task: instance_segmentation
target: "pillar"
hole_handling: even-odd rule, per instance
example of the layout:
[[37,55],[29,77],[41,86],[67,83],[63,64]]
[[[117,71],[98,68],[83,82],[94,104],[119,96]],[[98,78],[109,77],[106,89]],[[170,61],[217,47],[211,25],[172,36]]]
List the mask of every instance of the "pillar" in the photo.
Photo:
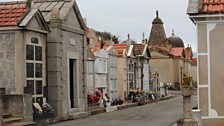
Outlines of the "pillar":
[[193,86],[191,84],[192,79],[191,77],[188,77],[184,78],[184,84],[183,82],[182,87],[183,103],[183,119],[181,119],[177,122],[177,126],[197,126],[198,124],[198,122],[193,119],[192,110],[192,101],[191,97],[193,93]]

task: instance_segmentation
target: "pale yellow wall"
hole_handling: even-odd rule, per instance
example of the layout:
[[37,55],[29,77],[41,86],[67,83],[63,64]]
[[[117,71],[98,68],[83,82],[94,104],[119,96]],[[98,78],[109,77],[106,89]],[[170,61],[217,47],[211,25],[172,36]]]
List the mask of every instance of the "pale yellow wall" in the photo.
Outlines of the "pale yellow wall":
[[199,86],[199,109],[201,109],[202,117],[206,117],[207,118],[202,120],[202,125],[205,126],[223,126],[224,124],[224,119],[219,117],[224,117],[224,111],[223,107],[224,101],[223,97],[224,97],[223,85],[224,79],[224,72],[222,68],[223,68],[224,60],[221,56],[224,54],[224,36],[220,33],[224,33],[224,24],[222,23],[215,23],[209,24],[211,23],[203,24],[205,23],[201,24],[198,24],[198,47],[199,53],[198,60],[199,78],[198,82]]
[[125,57],[118,57],[117,62],[118,62],[117,69],[117,73],[118,89],[118,97],[122,99],[123,99],[125,98],[124,93],[124,91],[127,91],[127,62]]
[[221,33],[224,33],[224,24],[217,24],[214,29],[210,32],[210,63],[211,63],[210,67],[211,73],[210,71],[211,81],[211,107],[217,112],[219,116],[224,116],[224,111],[223,107],[224,103],[224,92],[222,86],[223,88],[224,78],[224,72],[223,68],[224,62],[224,58],[222,58],[222,56],[224,53],[224,35]]
[[150,68],[153,73],[155,73],[156,69],[159,74],[159,81],[162,82],[173,83],[174,81],[174,70],[173,59],[171,58],[166,58],[162,59],[151,59],[149,60]]
[[14,32],[16,33],[15,50],[15,76],[16,74],[15,78],[16,92],[16,93],[23,94],[23,89],[26,83],[26,58],[25,53],[26,55],[26,50],[24,38],[24,32],[20,31],[16,31],[18,32]]
[[197,66],[191,66],[190,72],[190,76],[193,78],[193,82],[197,82]]

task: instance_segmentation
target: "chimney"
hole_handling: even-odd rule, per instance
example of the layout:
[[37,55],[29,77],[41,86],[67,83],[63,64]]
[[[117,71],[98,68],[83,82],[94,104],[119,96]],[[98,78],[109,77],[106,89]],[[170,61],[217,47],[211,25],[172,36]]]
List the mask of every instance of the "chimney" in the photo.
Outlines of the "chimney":
[[127,44],[130,45],[131,43],[130,34],[128,34]]
[[26,7],[31,9],[34,8],[34,1],[32,0],[27,0]]
[[143,31],[143,37],[142,42],[144,45],[145,41],[145,33]]

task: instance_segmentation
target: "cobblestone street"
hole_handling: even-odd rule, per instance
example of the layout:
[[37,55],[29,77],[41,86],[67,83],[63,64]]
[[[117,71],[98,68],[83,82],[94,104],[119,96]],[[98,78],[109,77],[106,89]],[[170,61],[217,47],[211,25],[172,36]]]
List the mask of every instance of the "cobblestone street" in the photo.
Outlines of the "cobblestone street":
[[131,108],[113,112],[109,113],[106,113],[94,116],[91,116],[87,118],[82,119],[63,122],[57,124],[51,125],[54,126],[168,126],[179,119],[181,117],[182,113],[182,98],[179,93],[175,93],[176,97],[175,97],[171,99],[154,103],[138,107]]

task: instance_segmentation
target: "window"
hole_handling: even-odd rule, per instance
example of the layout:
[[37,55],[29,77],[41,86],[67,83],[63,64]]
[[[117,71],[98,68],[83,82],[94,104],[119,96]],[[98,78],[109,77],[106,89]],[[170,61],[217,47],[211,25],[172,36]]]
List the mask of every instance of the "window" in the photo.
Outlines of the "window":
[[40,78],[42,77],[42,64],[40,63],[36,63],[35,66],[35,77]]
[[35,46],[35,60],[40,61],[42,61],[42,47],[38,46]]
[[25,93],[32,94],[33,96],[34,92],[34,81],[32,80],[27,80],[27,85]]
[[33,103],[39,103],[41,106],[45,101],[44,90],[45,84],[46,86],[43,76],[43,61],[45,60],[43,54],[43,50],[44,52],[42,45],[37,37],[32,37],[30,41],[26,45],[26,75],[27,79],[26,83],[26,87],[24,87],[24,93],[27,93],[32,94],[33,99]]
[[38,38],[36,37],[32,37],[31,39],[31,43],[36,44],[40,43],[39,42]]
[[30,45],[27,45],[26,48],[26,59],[29,60],[34,60],[34,46]]
[[43,94],[43,90],[42,81],[40,80],[41,81],[36,81],[36,94]]
[[27,72],[27,77],[34,77],[34,63],[27,63],[26,66],[27,70],[26,68]]

